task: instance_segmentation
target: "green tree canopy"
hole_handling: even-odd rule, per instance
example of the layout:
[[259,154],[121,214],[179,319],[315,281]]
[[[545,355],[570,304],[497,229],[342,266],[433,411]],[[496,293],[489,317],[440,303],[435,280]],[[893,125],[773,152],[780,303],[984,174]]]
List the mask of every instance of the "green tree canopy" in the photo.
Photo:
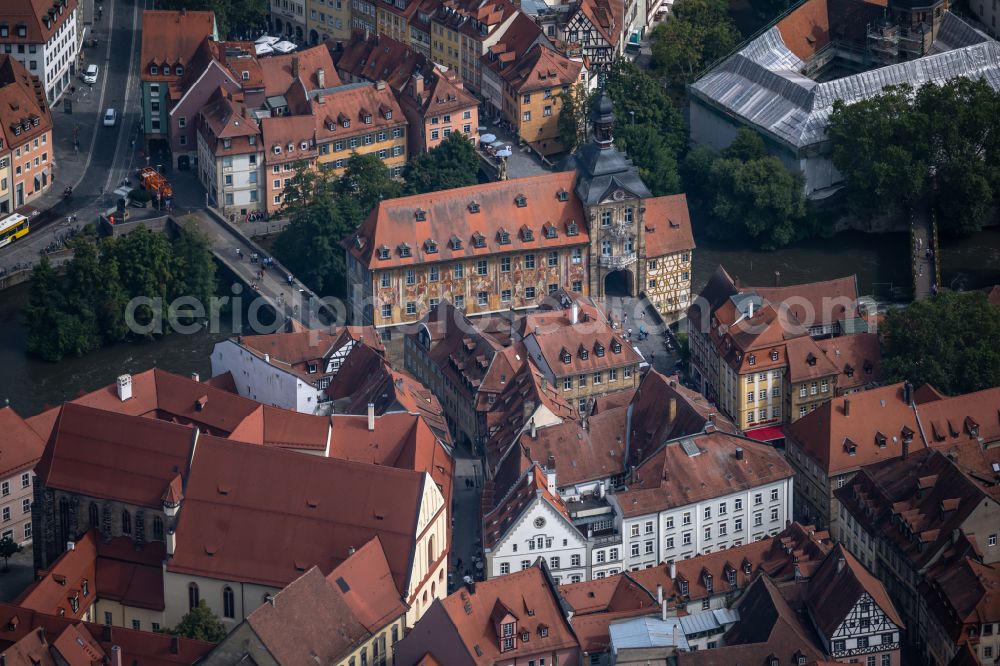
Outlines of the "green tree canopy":
[[5,535],[0,540],[0,557],[3,557],[4,563],[3,572],[5,573],[9,571],[9,558],[22,550],[20,545],[15,542],[10,535]]
[[950,396],[1000,386],[1000,347],[995,343],[1000,337],[1000,310],[988,302],[982,292],[963,293],[943,292],[936,296],[914,302],[903,309],[890,311],[886,321],[888,348],[883,364],[887,377],[893,381],[908,380],[918,386],[927,382]]
[[679,193],[681,188],[677,165],[676,154],[666,138],[651,125],[625,125],[617,128],[615,139],[617,146],[629,156],[637,167],[641,177],[654,196]]
[[854,213],[863,216],[898,213],[928,200],[934,206],[943,230],[959,233],[973,233],[988,223],[1000,189],[1000,137],[996,131],[996,118],[1000,117],[1000,95],[984,81],[956,78],[940,86],[928,82],[915,92],[908,86],[887,88],[882,94],[853,104],[835,103],[828,129],[834,164],[844,177],[848,205]]
[[605,83],[605,89],[613,103],[616,120],[616,132],[620,133],[624,127],[646,125],[661,135],[662,141],[675,156],[686,146],[688,139],[687,129],[682,118],[663,85],[648,73],[640,69],[634,63],[620,58],[612,66]]
[[381,200],[396,198],[402,194],[402,185],[391,177],[389,170],[375,154],[363,154],[353,153],[347,160],[343,176],[333,182],[338,193],[355,200],[359,218],[355,223],[360,223]]
[[671,85],[682,88],[686,84],[692,82],[706,66],[730,53],[740,41],[740,35],[729,14],[729,6],[727,0],[678,0],[673,5],[670,17],[654,29],[651,40],[652,68],[664,76]]
[[474,145],[462,133],[453,132],[437,146],[431,150],[411,158],[404,171],[407,194],[415,194],[431,192],[473,185],[478,183],[479,158]]
[[571,152],[586,141],[588,117],[594,95],[582,83],[578,83],[570,89],[560,92],[560,108],[557,123],[560,139],[567,152]]
[[188,638],[216,643],[225,638],[227,631],[223,624],[207,605],[204,599],[200,599],[198,604],[184,615],[178,625],[172,629],[168,630],[168,633]]
[[807,208],[801,175],[790,172],[776,157],[767,154],[761,139],[749,129],[741,129],[732,145],[719,155],[704,147],[695,148],[688,155],[683,169],[691,208],[704,218],[704,227],[709,235],[721,239],[746,239],[765,249],[780,247],[814,233],[814,225],[807,222]]

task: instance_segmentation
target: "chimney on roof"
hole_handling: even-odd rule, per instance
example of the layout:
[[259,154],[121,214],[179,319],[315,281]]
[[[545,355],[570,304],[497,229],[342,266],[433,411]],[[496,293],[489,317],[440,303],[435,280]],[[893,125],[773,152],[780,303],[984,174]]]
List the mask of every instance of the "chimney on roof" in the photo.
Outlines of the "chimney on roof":
[[69,540],[66,545],[66,547],[67,551],[71,551],[75,550],[75,542],[71,540]]
[[754,303],[752,299],[752,297],[749,301],[748,306],[748,318],[753,318],[754,314]]
[[321,89],[325,88],[325,70],[322,68],[318,68],[316,74],[318,87]]
[[845,558],[842,555],[838,557],[837,562],[837,573],[841,572],[844,567],[846,562]]
[[175,636],[171,636],[171,640],[170,649],[171,654],[179,654],[180,650],[179,640],[179,636],[173,635]]
[[299,59],[297,55],[293,55],[291,61],[291,74],[293,79],[299,78]]
[[356,549],[353,545],[348,547],[348,551],[347,553],[348,557],[352,556],[356,551]]
[[847,397],[846,399],[845,397],[843,407],[843,411],[845,416],[850,416],[850,401]]
[[200,382],[200,377],[199,373],[195,372],[191,372],[193,373],[190,373],[190,377],[192,380],[196,382]]
[[668,564],[669,566],[669,575],[671,580],[676,580],[677,573],[676,568],[676,564],[674,560],[670,560]]
[[535,419],[531,417],[530,424],[530,436],[533,440],[537,438],[537,433]]
[[[663,622],[667,622],[668,612],[668,606],[661,602],[661,619]],[[675,633],[676,631],[676,625],[675,627]],[[676,640],[675,643],[676,645]]]
[[171,557],[174,554],[176,546],[176,535],[175,530],[171,528],[166,533],[166,554]]
[[114,644],[111,649],[111,666],[122,666],[122,652],[120,646]]
[[657,583],[656,589],[657,595],[657,603],[661,605],[663,604],[664,595],[663,592],[663,587],[661,583]]
[[474,579],[470,576],[466,576],[463,581],[465,584],[468,591],[470,595],[475,595],[476,585]]
[[412,96],[417,97],[421,96],[424,92],[424,77],[419,72],[415,72],[412,77],[411,84],[411,90]]
[[668,402],[667,423],[671,424],[675,421],[676,417],[677,401],[675,397],[670,397]]
[[737,447],[735,451],[735,458],[738,460],[743,460],[744,458],[744,451],[742,447]]
[[571,305],[570,310],[570,323],[574,325],[578,323],[579,317],[579,307],[578,303],[574,301]]
[[909,381],[905,381],[903,385],[903,398],[904,402],[908,404],[912,404],[912,386]]
[[375,86],[376,90],[381,91],[385,90],[386,86],[386,82],[383,80],[380,80],[376,81]]
[[373,402],[369,402],[367,406],[367,428],[369,432],[373,432],[375,428],[375,405]]
[[121,402],[124,402],[132,398],[132,376],[129,374],[123,374],[117,377],[117,394]]
[[269,353],[265,353],[264,356],[265,363],[270,363],[270,358]]

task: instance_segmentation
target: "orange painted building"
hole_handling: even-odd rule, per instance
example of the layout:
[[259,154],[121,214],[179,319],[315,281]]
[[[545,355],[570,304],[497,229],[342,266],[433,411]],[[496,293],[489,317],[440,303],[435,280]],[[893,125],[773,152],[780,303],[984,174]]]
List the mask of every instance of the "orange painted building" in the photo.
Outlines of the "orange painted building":
[[0,55],[0,177],[5,182],[0,182],[0,213],[10,212],[33,201],[51,186],[53,177],[52,132],[52,121],[45,93],[37,77],[30,74],[20,62],[7,55]]

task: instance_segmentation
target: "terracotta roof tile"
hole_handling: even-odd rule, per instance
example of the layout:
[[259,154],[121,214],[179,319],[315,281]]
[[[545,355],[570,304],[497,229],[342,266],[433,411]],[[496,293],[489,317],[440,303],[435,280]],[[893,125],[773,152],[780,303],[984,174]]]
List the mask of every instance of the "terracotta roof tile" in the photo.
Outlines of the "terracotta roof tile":
[[[442,655],[441,646],[447,646],[448,650],[461,649],[468,655],[469,663],[484,666],[512,659],[520,660],[529,655],[572,652],[565,657],[569,663],[577,658],[578,643],[559,603],[555,589],[545,572],[537,565],[515,573],[475,584],[474,591],[464,588],[433,604],[428,613],[432,619],[443,615],[452,631],[432,634],[429,630],[431,622],[418,622],[397,649],[404,662],[409,653],[435,655],[440,662]],[[517,621],[517,633],[528,632],[531,640],[523,644],[517,636],[515,648],[502,653],[492,616],[498,602],[511,611]]]
[[[25,609],[65,617],[69,619],[79,619],[87,615],[91,606],[98,596],[96,580],[97,544],[93,532],[86,532],[76,543],[74,548],[65,552],[45,571],[40,573],[41,577],[18,597],[17,604]],[[74,611],[73,603],[74,598],[77,605]],[[87,596],[82,593],[87,588]]]
[[39,460],[45,447],[45,443],[38,435],[10,406],[0,409],[0,432],[4,432],[4,441],[3,446],[0,450],[0,477],[5,478],[24,470],[32,468]]
[[902,630],[905,626],[881,582],[865,569],[863,565],[841,544],[837,544],[809,582],[807,602],[811,616],[817,627],[827,640],[831,640],[839,627],[844,623],[857,603],[867,594],[888,619]]
[[[215,13],[207,11],[164,10],[144,10],[142,20],[142,39],[140,61],[142,81],[179,81],[184,74],[177,75],[175,68],[179,66],[186,68],[192,61],[201,42],[215,32]],[[158,74],[152,75],[150,65],[158,66]],[[169,74],[163,74],[165,65]]]
[[44,92],[38,79],[29,73],[24,65],[11,56],[5,54],[0,56],[0,139],[3,139],[3,151],[8,152],[15,146],[41,136],[53,128],[51,115]]
[[931,591],[929,595],[931,610],[940,624],[952,639],[959,642],[966,638],[976,638],[969,630],[985,624],[1000,622],[1000,568],[995,564],[986,564],[969,555],[956,561],[946,561],[928,571],[926,588]]
[[[832,378],[840,374],[841,370],[834,363],[833,359],[828,357],[818,343],[808,336],[802,336],[787,341],[785,345],[785,351],[787,355],[788,373],[788,380],[793,383],[797,383],[822,377]],[[846,338],[836,338],[841,341]],[[848,338],[854,336],[844,336]]]
[[[361,545],[379,535],[398,589],[406,588],[418,509],[422,500],[424,473],[285,452],[203,436],[198,443],[177,532],[177,550],[167,566],[168,570],[275,586],[285,586],[301,574],[302,565],[317,566],[326,574],[347,558],[349,548]],[[263,530],[273,536],[264,544],[257,537]],[[347,495],[354,499],[347,505],[341,499]]]
[[[670,441],[653,454],[636,470],[635,479],[626,491],[618,493],[614,496],[624,516],[631,517],[693,503],[708,498],[716,497],[790,477],[794,473],[781,454],[765,444],[719,431]],[[698,455],[689,455],[680,442],[689,440],[699,449]],[[738,461],[734,455],[737,448],[743,449],[743,458]]]
[[[344,242],[349,251],[366,266],[378,269],[483,256],[495,257],[497,253],[557,248],[590,243],[582,205],[573,191],[576,172],[558,172],[533,177],[502,181],[382,201],[362,224],[358,233]],[[541,227],[547,223],[555,224],[556,238],[547,238]],[[524,224],[533,229],[532,240],[526,241],[518,231]],[[437,242],[437,252],[429,254],[424,250],[427,239]],[[484,238],[483,248],[474,247],[473,236],[478,233]],[[503,244],[499,239],[500,232],[506,230],[509,243]],[[409,256],[402,256],[399,249],[405,243],[409,248]],[[379,259],[379,247],[388,251],[386,259]],[[575,224],[577,235],[568,235],[568,229]],[[460,249],[453,249],[452,238],[460,242]],[[560,200],[560,192],[565,193],[565,201]],[[479,204],[475,213],[472,203]]]
[[634,578],[633,573],[626,572],[601,579],[560,585],[558,589],[561,598],[572,608],[574,615],[573,628],[577,627],[577,618],[591,614],[641,610],[647,612],[656,612],[658,605],[655,593],[655,586],[651,589],[645,587]]
[[[323,69],[324,88],[331,88],[342,85],[327,47],[323,44],[285,55],[276,55],[258,59],[266,96],[285,95],[296,80],[301,80],[308,92],[320,88],[318,70]],[[297,76],[294,74],[297,66]]]
[[809,60],[816,52],[830,43],[830,24],[827,5],[827,0],[807,0],[775,24],[785,44],[796,56],[803,60]]
[[561,498],[548,492],[545,474],[534,464],[522,478],[497,504],[495,509],[483,515],[483,548],[493,548],[519,519],[525,507],[539,497],[546,501],[569,521],[570,519],[565,506]]
[[685,194],[651,198],[646,201],[645,224],[646,257],[659,257],[674,253],[693,250],[695,246],[690,218]]
[[819,347],[838,371],[837,390],[841,391],[873,386],[883,380],[880,346],[877,333],[857,333],[816,341]]
[[[78,8],[77,0],[12,0],[4,3],[3,14],[4,22],[10,25],[9,35],[3,39],[7,44],[46,43],[64,25]],[[16,29],[17,25],[26,25],[26,37],[19,37]],[[76,19],[82,22],[82,16]]]
[[852,275],[830,280],[778,287],[743,287],[743,291],[752,291],[773,304],[785,304],[795,321],[806,327],[829,325],[842,320],[859,316],[857,305],[858,293],[856,276]]
[[562,86],[572,86],[578,82],[583,63],[579,61],[571,60],[548,47],[536,42],[526,53],[515,60],[513,66],[499,69],[499,76],[517,93],[527,93],[547,89],[558,89],[552,93],[556,95]]

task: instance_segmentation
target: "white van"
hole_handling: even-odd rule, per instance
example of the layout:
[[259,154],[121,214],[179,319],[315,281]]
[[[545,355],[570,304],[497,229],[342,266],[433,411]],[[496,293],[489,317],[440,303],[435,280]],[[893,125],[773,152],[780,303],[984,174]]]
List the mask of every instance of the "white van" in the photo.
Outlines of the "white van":
[[95,64],[91,64],[86,68],[83,79],[86,84],[92,84],[96,83],[99,71],[99,67]]

